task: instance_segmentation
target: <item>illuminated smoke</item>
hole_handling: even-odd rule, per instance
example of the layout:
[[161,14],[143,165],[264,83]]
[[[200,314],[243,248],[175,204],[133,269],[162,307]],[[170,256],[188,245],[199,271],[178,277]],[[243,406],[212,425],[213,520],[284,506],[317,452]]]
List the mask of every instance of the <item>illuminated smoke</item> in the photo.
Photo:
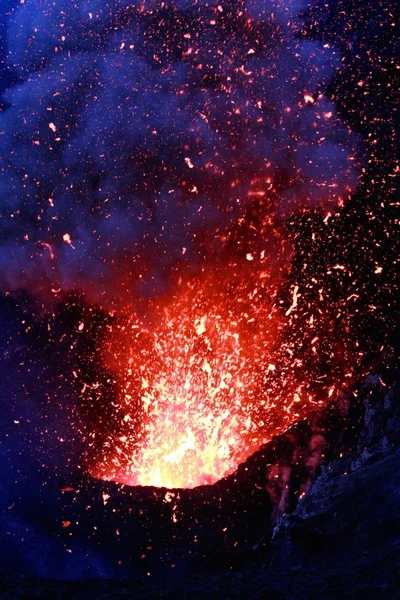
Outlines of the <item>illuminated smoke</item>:
[[[275,304],[284,279],[283,268],[292,254],[282,223],[295,212],[318,207],[327,212],[344,203],[357,182],[352,153],[356,138],[337,117],[334,105],[323,94],[341,58],[333,47],[301,38],[301,11],[308,7],[305,2],[254,1],[242,2],[81,2],[25,0],[10,19],[8,57],[17,81],[4,95],[5,107],[0,126],[3,148],[0,178],[0,285],[8,293],[23,289],[47,303],[77,291],[102,308],[118,310],[106,340],[97,350],[117,379],[119,388],[107,431],[90,430],[90,446],[105,442],[89,471],[95,475],[129,483],[188,486],[212,482],[227,474],[274,433],[307,414],[317,402],[290,371],[293,352],[281,342],[282,321],[295,315],[302,292],[296,284],[286,314]],[[82,390],[99,388],[94,370]],[[147,323],[140,309],[145,302]]]
[[325,210],[344,202],[357,181],[350,154],[355,140],[336,115],[334,105],[322,95],[341,58],[331,46],[296,38],[301,23],[296,15],[308,5],[303,1],[194,2],[176,1],[90,1],[75,3],[65,0],[26,0],[13,12],[9,30],[9,60],[18,80],[4,95],[7,108],[1,116],[0,129],[2,144],[0,246],[1,286],[6,292],[25,288],[45,299],[64,291],[79,290],[98,304],[112,306],[139,294],[147,296],[163,292],[173,273],[183,268],[196,273],[206,259],[220,255],[230,228],[249,211],[253,202],[263,203],[276,222],[304,206],[324,205]]

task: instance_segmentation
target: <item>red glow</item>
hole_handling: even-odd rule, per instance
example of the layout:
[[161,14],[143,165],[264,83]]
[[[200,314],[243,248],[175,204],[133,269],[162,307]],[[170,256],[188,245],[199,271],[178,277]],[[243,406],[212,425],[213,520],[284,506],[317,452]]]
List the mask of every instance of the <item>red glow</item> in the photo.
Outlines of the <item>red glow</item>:
[[179,283],[175,297],[157,309],[161,312],[157,325],[148,330],[134,317],[114,331],[108,361],[112,368],[122,374],[123,386],[120,399],[124,424],[109,455],[93,470],[92,474],[132,485],[150,485],[170,487],[191,487],[214,482],[232,471],[266,439],[262,414],[268,410],[268,399],[261,396],[263,376],[270,366],[269,351],[279,330],[279,318],[272,301],[274,287],[264,261],[260,260],[239,267],[232,264],[223,272],[204,275],[193,281]]
[[[169,295],[148,302],[145,311],[126,304],[109,330],[103,349],[105,363],[117,376],[119,395],[113,404],[113,426],[90,460],[89,471],[92,476],[129,485],[148,485],[171,488],[189,488],[212,483],[231,473],[263,444],[315,409],[323,400],[314,396],[310,369],[307,373],[296,346],[307,347],[309,356],[318,357],[321,326],[314,319],[315,306],[306,306],[304,290],[294,283],[288,291],[288,304],[283,306],[278,299],[292,259],[287,239],[278,226],[267,217],[258,215],[258,223],[263,223],[261,232],[247,220],[237,226],[231,246],[229,237],[225,240],[226,257],[215,262],[208,260],[199,273],[182,275],[171,282]],[[333,393],[332,381],[323,374],[318,380],[326,402]],[[334,326],[335,320],[321,320],[322,328]],[[256,234],[252,242],[249,237],[254,228]],[[337,389],[342,384],[336,377]],[[296,335],[286,335],[293,330]]]
[[175,296],[152,308],[158,316],[157,323],[147,328],[138,318],[131,315],[110,332],[110,342],[107,348],[107,364],[121,377],[121,390],[117,408],[121,416],[121,427],[100,460],[90,471],[93,476],[131,485],[145,485],[188,488],[212,483],[229,474],[275,432],[287,426],[293,418],[293,406],[299,406],[299,393],[289,394],[287,385],[277,411],[277,398],[266,385],[268,378],[281,376],[273,363],[272,350],[280,335],[283,315],[276,308],[275,298],[280,277],[270,270],[265,252],[225,266],[223,270],[206,270],[196,279],[180,280],[175,288]]

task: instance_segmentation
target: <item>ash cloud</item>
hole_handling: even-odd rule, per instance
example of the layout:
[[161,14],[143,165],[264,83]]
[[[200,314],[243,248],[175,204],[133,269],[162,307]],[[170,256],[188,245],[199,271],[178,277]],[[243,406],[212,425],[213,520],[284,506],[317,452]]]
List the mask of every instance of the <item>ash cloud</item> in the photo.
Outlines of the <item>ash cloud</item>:
[[0,119],[2,150],[0,178],[0,258],[1,286],[6,292],[24,288],[44,298],[53,295],[55,290],[81,290],[92,300],[113,303],[121,291],[115,283],[122,281],[126,293],[162,291],[172,274],[181,268],[197,269],[208,257],[220,255],[225,235],[256,199],[269,205],[272,216],[279,221],[305,206],[330,208],[345,201],[357,181],[351,155],[356,139],[336,115],[334,105],[322,95],[341,58],[334,48],[297,38],[301,21],[297,15],[308,6],[304,1],[201,2],[171,1],[129,2],[28,0],[14,11],[9,22],[8,60],[18,80],[3,96],[7,107]]

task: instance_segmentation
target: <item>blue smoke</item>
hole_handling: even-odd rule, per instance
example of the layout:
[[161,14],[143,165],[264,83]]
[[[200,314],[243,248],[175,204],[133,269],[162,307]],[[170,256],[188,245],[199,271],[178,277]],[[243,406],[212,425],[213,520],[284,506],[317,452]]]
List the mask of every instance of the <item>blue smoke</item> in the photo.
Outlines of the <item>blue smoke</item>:
[[109,283],[125,277],[127,293],[163,290],[172,273],[182,266],[197,268],[211,253],[218,255],[224,235],[249,208],[253,200],[252,189],[264,190],[277,221],[304,207],[322,205],[325,211],[346,200],[357,181],[351,155],[356,139],[335,114],[335,106],[322,95],[341,59],[333,47],[297,38],[302,19],[297,16],[308,4],[304,1],[255,0],[231,2],[141,1],[91,1],[75,3],[65,0],[27,0],[15,9],[9,21],[8,62],[17,80],[3,95],[8,108],[0,116],[2,151],[0,177],[0,280],[3,291],[27,290],[46,298],[57,290],[84,292],[92,301],[114,303],[120,291]]

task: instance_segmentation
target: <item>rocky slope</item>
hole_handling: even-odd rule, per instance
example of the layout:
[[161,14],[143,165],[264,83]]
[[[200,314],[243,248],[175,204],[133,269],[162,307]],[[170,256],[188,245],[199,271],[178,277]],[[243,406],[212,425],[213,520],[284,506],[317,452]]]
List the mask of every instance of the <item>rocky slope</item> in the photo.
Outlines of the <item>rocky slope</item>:
[[[400,598],[400,510],[400,386],[395,384],[388,390],[379,376],[370,376],[363,389],[365,412],[355,451],[342,454],[339,458],[322,466],[320,474],[309,491],[298,503],[294,511],[278,518],[273,535],[273,556],[268,571],[274,579],[287,578],[289,572],[298,589],[294,597],[327,597],[327,582],[332,589],[332,594],[340,592],[340,597],[379,597]],[[323,581],[324,595],[317,591],[308,596],[300,588],[307,589],[307,580],[316,583],[321,577],[324,573]]]

